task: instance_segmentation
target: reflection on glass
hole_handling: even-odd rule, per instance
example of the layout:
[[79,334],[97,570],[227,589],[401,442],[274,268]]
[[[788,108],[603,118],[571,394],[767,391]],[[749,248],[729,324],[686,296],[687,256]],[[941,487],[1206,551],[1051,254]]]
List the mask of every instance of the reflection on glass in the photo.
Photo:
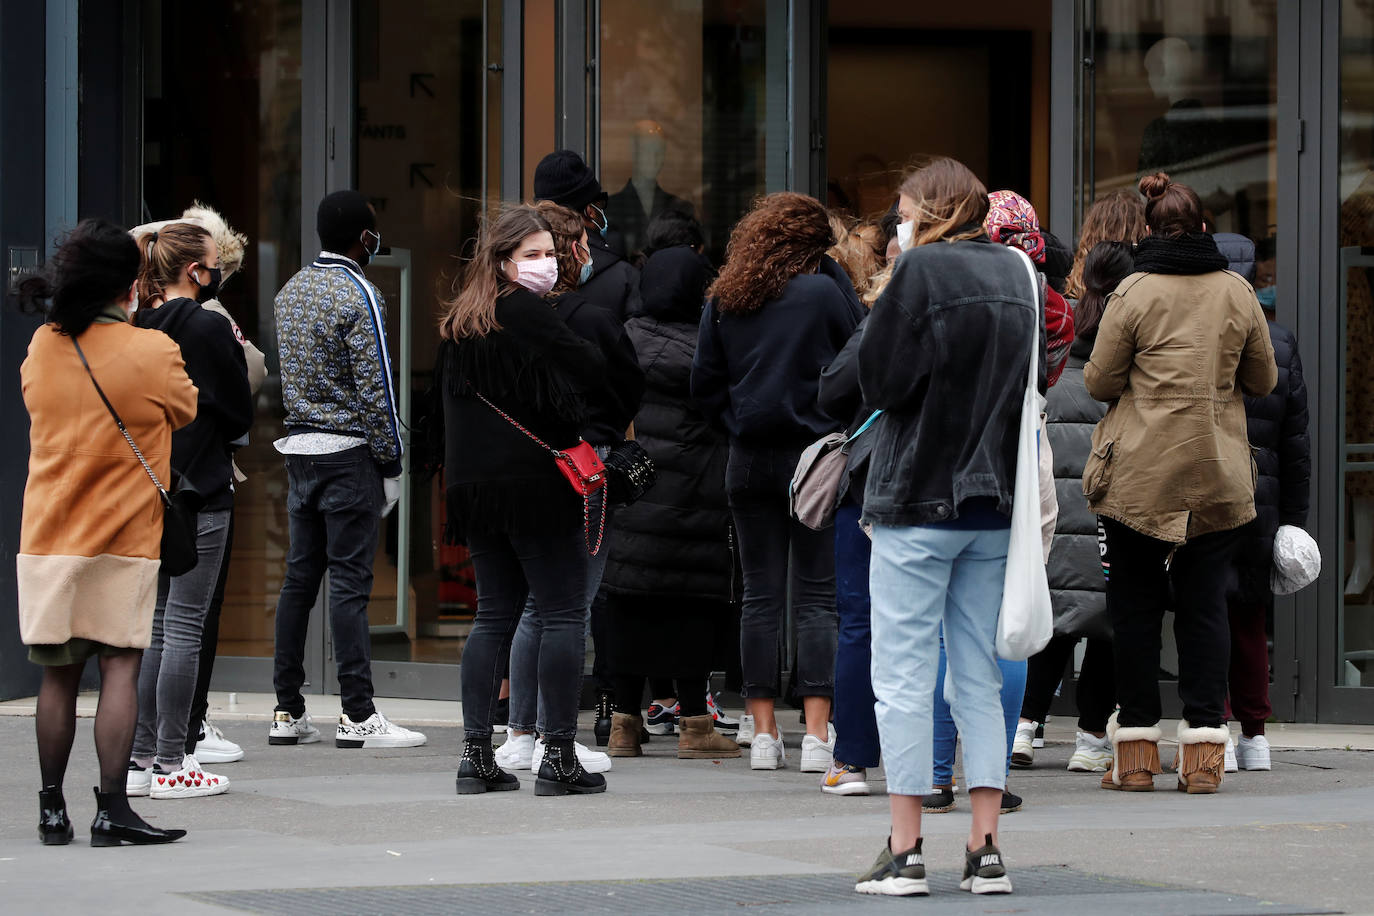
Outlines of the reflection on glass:
[[[225,590],[218,647],[221,656],[272,656],[275,612],[287,550],[284,465],[270,443],[284,433],[273,314],[273,295],[300,265],[301,87],[302,3],[298,0],[246,0],[232,4],[151,3],[146,6],[151,37],[144,46],[144,219],[165,218],[178,214],[195,199],[204,200],[249,237],[244,267],[224,287],[220,299],[242,328],[266,354],[269,375],[258,397],[256,419],[249,445],[239,451],[235,461],[248,477],[236,490],[233,548]],[[216,74],[213,80],[193,74]]]
[[1345,598],[1338,629],[1337,683],[1347,686],[1374,686],[1374,598],[1371,594],[1371,581],[1374,577],[1374,363],[1374,221],[1374,14],[1367,3],[1345,0],[1341,13],[1340,72],[1340,267],[1342,274],[1342,322],[1345,339],[1343,518]]

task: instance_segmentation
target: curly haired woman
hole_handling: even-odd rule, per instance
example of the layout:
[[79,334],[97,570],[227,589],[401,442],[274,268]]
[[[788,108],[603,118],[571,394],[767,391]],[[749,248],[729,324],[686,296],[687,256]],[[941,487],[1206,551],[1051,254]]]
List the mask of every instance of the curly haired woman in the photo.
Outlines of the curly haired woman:
[[839,426],[818,407],[819,376],[851,336],[865,312],[843,270],[824,252],[836,242],[825,208],[814,198],[784,191],[763,197],[732,231],[725,266],[709,290],[692,369],[691,391],[707,418],[727,432],[731,443],[726,472],[727,496],[737,533],[744,584],[741,623],[741,656],[747,713],[738,740],[751,743],[751,768],[780,769],[786,759],[775,715],[775,700],[780,694],[781,625],[790,594],[797,643],[793,682],[804,704],[808,733],[802,741],[802,772],[826,772],[832,761],[833,740],[828,736],[836,643],[834,530],[813,531],[789,517],[789,483],[803,448]]

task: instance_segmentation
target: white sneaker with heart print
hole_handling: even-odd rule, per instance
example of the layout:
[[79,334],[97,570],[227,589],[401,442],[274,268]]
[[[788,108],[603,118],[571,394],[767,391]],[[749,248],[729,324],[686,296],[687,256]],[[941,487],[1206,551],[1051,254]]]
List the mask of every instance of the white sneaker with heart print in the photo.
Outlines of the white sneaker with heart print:
[[167,773],[155,765],[151,771],[150,792],[151,799],[169,799],[202,797],[222,794],[228,791],[230,783],[226,777],[204,772],[194,755],[185,755],[178,769]]

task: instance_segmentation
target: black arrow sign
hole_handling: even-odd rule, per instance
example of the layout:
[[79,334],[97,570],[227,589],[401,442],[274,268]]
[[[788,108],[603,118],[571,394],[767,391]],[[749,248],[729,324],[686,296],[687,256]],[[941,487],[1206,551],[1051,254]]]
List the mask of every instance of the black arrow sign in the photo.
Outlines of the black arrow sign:
[[435,164],[431,162],[415,162],[410,164],[409,171],[409,185],[412,189],[416,186],[417,180],[422,181],[427,187],[434,187],[432,180],[427,176],[423,170],[427,168],[432,168]]
[[409,89],[410,98],[415,98],[417,87],[427,95],[433,99],[435,95],[432,89],[425,81],[426,78],[433,78],[435,74],[431,73],[416,72],[410,74]]

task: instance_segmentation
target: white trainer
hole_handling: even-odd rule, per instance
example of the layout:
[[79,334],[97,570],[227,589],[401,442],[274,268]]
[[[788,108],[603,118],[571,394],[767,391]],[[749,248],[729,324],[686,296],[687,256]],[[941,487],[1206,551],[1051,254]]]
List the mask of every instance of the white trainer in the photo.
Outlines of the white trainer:
[[1113,767],[1114,753],[1110,739],[1106,737],[1099,738],[1079,730],[1076,735],[1076,746],[1067,766],[1067,770],[1073,772],[1105,772]]
[[126,780],[126,797],[146,797],[150,795],[151,777],[151,767],[141,769],[132,759],[128,765]]
[[1242,735],[1236,745],[1235,752],[1239,768],[1244,770],[1267,771],[1271,770],[1270,745],[1263,734],[1248,738]]
[[803,737],[801,751],[800,772],[815,773],[826,773],[834,763],[833,752],[835,741],[835,732],[833,724],[828,724],[827,731],[827,740],[823,741],[809,734]]
[[1015,732],[1012,749],[1011,760],[1011,766],[1018,768],[1028,768],[1033,765],[1034,757],[1034,749],[1033,744],[1036,728],[1036,724],[1032,722],[1018,722]]
[[1229,773],[1233,773],[1237,772],[1239,768],[1237,759],[1236,748],[1233,738],[1228,735],[1225,746],[1224,757],[1224,772]]
[[755,726],[754,717],[743,713],[739,718],[739,724],[736,738],[736,742],[743,747],[749,747],[755,735]]
[[[587,773],[603,773],[612,770],[612,761],[608,754],[593,750],[578,742],[574,742],[574,748],[577,759]],[[532,748],[532,760],[530,768],[534,769],[543,761],[545,753],[545,746],[542,738],[534,741]]]
[[153,800],[204,797],[223,794],[228,791],[230,783],[227,778],[215,774],[204,772],[194,755],[185,755],[178,769],[170,772],[162,771],[155,766],[150,772],[150,795]]
[[754,735],[751,744],[750,765],[753,770],[774,770],[782,768],[785,764],[786,756],[780,729],[778,729],[777,737],[766,733]]
[[500,768],[507,770],[531,770],[535,742],[534,736],[528,733],[519,735],[511,734],[506,739],[494,752],[495,761]]
[[220,763],[236,762],[244,758],[244,753],[242,747],[229,740],[217,726],[207,720],[203,720],[199,737],[195,749],[195,757],[201,762]]
[[391,722],[379,711],[375,712],[362,722],[355,722],[345,713],[341,713],[336,731],[335,745],[339,748],[406,748],[424,746],[427,737],[422,733],[404,728]]
[[315,743],[321,740],[321,733],[313,724],[308,712],[297,718],[283,710],[276,710],[270,730],[268,740],[269,745],[291,745]]

